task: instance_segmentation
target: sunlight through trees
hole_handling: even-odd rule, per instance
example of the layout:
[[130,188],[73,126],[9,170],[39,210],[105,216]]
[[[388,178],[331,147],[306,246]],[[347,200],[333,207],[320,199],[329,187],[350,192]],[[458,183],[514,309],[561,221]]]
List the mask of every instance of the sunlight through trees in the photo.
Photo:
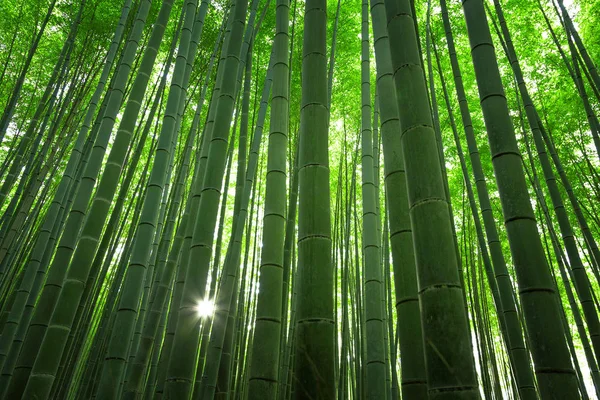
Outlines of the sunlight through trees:
[[591,399],[600,397],[600,71],[600,1],[589,0],[191,0],[3,0],[0,9],[0,400],[59,399],[341,399]]

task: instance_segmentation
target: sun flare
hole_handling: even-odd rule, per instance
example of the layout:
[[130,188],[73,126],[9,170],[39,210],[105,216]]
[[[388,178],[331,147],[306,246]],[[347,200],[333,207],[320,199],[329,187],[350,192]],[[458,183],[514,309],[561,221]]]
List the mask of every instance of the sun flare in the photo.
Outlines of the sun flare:
[[197,303],[196,307],[196,311],[199,317],[206,317],[210,316],[214,313],[215,309],[215,305],[213,301],[207,300],[202,300]]

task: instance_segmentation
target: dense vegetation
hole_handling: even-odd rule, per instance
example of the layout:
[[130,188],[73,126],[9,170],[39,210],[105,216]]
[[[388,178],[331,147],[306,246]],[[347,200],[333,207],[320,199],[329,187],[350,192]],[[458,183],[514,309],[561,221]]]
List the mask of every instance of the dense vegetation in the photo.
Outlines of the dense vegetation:
[[216,398],[289,399],[584,399],[600,397],[600,207],[600,2],[592,0],[465,0],[461,2],[392,0],[3,0],[0,9],[0,399],[209,399]]

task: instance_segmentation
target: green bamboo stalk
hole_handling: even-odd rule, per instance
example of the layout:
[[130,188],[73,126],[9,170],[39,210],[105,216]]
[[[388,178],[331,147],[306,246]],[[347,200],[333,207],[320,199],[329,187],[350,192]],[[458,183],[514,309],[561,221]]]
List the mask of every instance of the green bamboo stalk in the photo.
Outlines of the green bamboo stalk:
[[379,225],[379,218],[377,208],[378,197],[376,191],[375,181],[372,126],[371,121],[372,115],[370,82],[369,9],[368,0],[363,0],[362,5],[361,54],[361,158],[362,186],[362,252],[364,259],[364,296],[366,347],[366,372],[367,378],[366,399],[386,399],[385,370],[386,372],[383,314],[382,302],[384,289],[381,265],[380,242],[378,229]]
[[418,284],[429,399],[446,397],[475,399],[479,396],[461,283],[449,209],[446,199],[439,151],[430,111],[418,47],[414,21],[409,0],[386,0],[388,30],[391,37],[404,38],[390,45],[401,130],[402,152],[404,156],[410,213],[418,278]]
[[464,11],[484,118],[488,132],[488,138],[510,246],[519,286],[519,290],[528,333],[541,396],[560,396],[574,398],[578,396],[577,380],[570,360],[555,296],[555,290],[544,254],[531,205],[519,152],[503,89],[483,3],[479,0],[466,0],[463,4]]
[[265,207],[263,225],[263,242],[261,258],[259,285],[261,289],[258,295],[255,328],[255,337],[251,347],[253,356],[250,367],[248,394],[250,398],[276,399],[278,387],[279,354],[282,322],[282,296],[285,229],[285,204],[287,176],[286,171],[286,160],[288,136],[289,89],[288,74],[288,64],[289,38],[288,34],[289,16],[289,0],[276,0],[276,31],[273,43],[273,88],[271,100],[271,112],[266,182]]
[[326,41],[327,3],[322,0],[307,0],[305,4],[302,73],[302,89],[299,162],[298,255],[298,279],[294,359],[294,397],[298,399],[305,398],[335,398],[334,343],[335,334],[333,302],[333,267],[331,263],[331,242],[328,143],[329,106],[328,108]]
[[383,0],[371,0],[371,6],[377,73],[377,89],[380,99],[381,131],[384,160],[384,180],[386,192],[386,202],[389,215],[389,226],[390,246],[393,258],[395,297],[395,302],[400,350],[402,396],[408,399],[420,399],[427,396],[425,362],[423,344],[423,336],[421,326],[412,230],[410,223],[408,197],[406,186],[406,175],[400,135],[401,129],[396,100],[393,78],[393,71],[389,39],[386,24],[385,6]]

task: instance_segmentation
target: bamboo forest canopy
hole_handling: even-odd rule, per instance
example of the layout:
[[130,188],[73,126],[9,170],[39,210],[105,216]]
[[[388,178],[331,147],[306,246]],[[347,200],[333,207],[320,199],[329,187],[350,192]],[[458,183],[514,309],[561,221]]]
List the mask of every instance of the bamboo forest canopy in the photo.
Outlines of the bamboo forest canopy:
[[600,397],[600,1],[590,0],[2,0],[0,8],[0,399],[409,399],[587,399]]

